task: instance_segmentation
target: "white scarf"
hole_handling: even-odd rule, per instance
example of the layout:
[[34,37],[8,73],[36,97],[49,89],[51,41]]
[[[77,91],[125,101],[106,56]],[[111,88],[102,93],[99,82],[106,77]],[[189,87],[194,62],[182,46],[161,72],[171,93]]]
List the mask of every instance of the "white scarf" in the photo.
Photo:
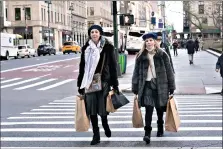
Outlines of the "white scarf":
[[89,46],[86,48],[85,53],[85,68],[84,75],[80,89],[84,88],[88,89],[90,86],[92,82],[94,74],[100,58],[100,54],[102,50],[102,47],[100,47],[101,45],[101,40],[97,45],[91,40],[89,40]]

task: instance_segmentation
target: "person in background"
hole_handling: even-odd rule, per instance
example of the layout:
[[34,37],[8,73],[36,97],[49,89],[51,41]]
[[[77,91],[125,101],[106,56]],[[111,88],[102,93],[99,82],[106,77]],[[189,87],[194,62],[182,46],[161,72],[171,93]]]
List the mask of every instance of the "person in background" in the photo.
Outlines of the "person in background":
[[162,33],[161,32],[157,32],[156,35],[157,35],[157,39],[156,40],[158,44],[159,48],[163,49],[168,55],[170,60],[171,66],[174,72],[175,72],[174,69],[172,59],[169,48],[166,44],[162,42]]
[[166,110],[167,102],[169,98],[169,95],[174,93],[175,87],[175,79],[173,70],[171,66],[170,60],[168,54],[158,47],[160,46],[156,43],[157,37],[156,33],[149,33],[142,36],[144,41],[142,49],[139,52],[136,57],[136,61],[132,79],[132,92],[136,95],[138,95],[138,102],[139,108],[145,107],[146,111],[145,116],[145,128],[144,126],[145,134],[143,139],[148,145],[150,142],[151,133],[152,129],[151,124],[154,107],[156,108],[158,120],[157,121],[157,126],[158,130],[157,133],[157,137],[162,137],[164,132],[163,123],[164,125],[163,115]]
[[195,40],[196,53],[197,52],[199,51],[199,41],[197,37]]
[[186,48],[188,52],[189,58],[189,63],[190,65],[193,64],[194,61],[193,60],[194,55],[196,47],[194,41],[191,39],[190,39],[187,41]]
[[222,86],[221,95],[223,95],[223,50],[222,53],[220,57],[219,57],[217,62],[216,65],[216,72],[219,72],[220,69],[220,73],[222,78]]
[[178,54],[177,49],[179,45],[178,44],[176,39],[173,44],[172,44],[174,52],[174,56],[178,56]]
[[[108,40],[103,37],[103,29],[98,25],[92,25],[88,30],[89,39],[86,43],[81,50],[82,51],[81,56],[79,68],[79,73],[77,81],[77,85],[79,94],[84,95],[86,110],[87,115],[89,115],[92,124],[93,132],[93,138],[90,145],[94,145],[100,143],[100,134],[98,124],[98,115],[100,115],[103,128],[107,137],[111,137],[111,131],[109,127],[107,117],[108,113],[106,110],[106,100],[110,90],[110,86],[112,86],[114,91],[119,95],[119,90],[118,85],[119,85],[117,73],[117,63],[115,58],[114,47]],[[102,90],[100,91],[89,93],[85,93],[85,89],[89,88],[93,79],[94,74],[101,72],[102,69],[101,77],[102,85]]]

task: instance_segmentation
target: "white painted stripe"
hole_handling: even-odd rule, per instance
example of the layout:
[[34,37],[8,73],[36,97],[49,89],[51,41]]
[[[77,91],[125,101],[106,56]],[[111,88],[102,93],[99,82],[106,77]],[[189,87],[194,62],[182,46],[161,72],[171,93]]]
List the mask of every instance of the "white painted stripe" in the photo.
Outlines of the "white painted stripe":
[[1,78],[1,80],[4,79],[6,78]]
[[128,64],[127,67],[134,65],[136,63],[130,63],[132,64]]
[[15,83],[10,84],[2,86],[1,87],[1,88],[5,88],[17,85],[23,84],[29,82],[34,81],[46,76],[50,75],[52,74],[48,74],[46,75],[45,75],[38,77],[26,80]]
[[52,105],[73,105],[77,103],[51,103],[53,102],[47,104]]
[[79,69],[77,69],[72,72],[79,72]]
[[58,80],[53,78],[51,79],[50,79],[39,82],[25,86],[13,89],[16,90],[21,90],[33,87],[44,84],[44,83],[51,82],[55,80]]
[[62,85],[75,80],[76,79],[69,79],[62,81],[49,86],[38,89],[36,90],[43,90],[41,91],[46,90],[57,87],[58,86]]
[[[72,121],[33,121],[29,122],[1,122],[2,127],[4,125],[34,125],[34,124],[38,125],[42,124],[40,125],[48,125],[55,124],[53,125],[59,124],[63,125],[70,124],[68,125],[72,124],[72,125],[76,122]],[[222,120],[181,120],[181,123],[222,123]],[[132,124],[132,121],[110,121],[109,124]],[[152,123],[156,124],[157,123],[156,121],[152,121]],[[101,124],[101,121],[99,121],[99,124]]]
[[[26,115],[55,115],[53,114],[58,115],[74,115],[74,112],[24,112],[19,114]],[[194,115],[180,115],[181,118],[183,116],[188,117],[186,116],[191,117],[222,117],[222,114],[204,114],[206,115],[202,114],[198,114]],[[133,116],[131,115],[118,115],[116,116],[111,113],[108,117],[109,119],[109,117],[113,118],[111,117],[117,118],[115,117],[120,118],[118,117],[122,118],[126,118],[124,117],[129,118]],[[157,117],[156,115],[155,117]]]
[[77,59],[81,58],[80,57],[76,57],[74,58],[66,59],[53,61],[44,63],[37,64],[26,66],[15,68],[6,70],[2,70],[1,73],[13,71],[23,69],[32,67],[37,66],[41,66],[42,65],[55,63],[60,62],[72,60]]
[[[75,128],[3,128],[2,127],[1,132],[76,132]],[[222,127],[181,127],[177,130],[180,131],[221,131],[222,129]],[[111,131],[114,132],[144,132],[144,128],[115,128],[111,128]],[[153,128],[152,131],[157,131],[157,128]],[[92,129],[89,129],[88,132],[92,132]],[[100,129],[101,132],[104,132],[104,129]]]
[[[70,141],[74,142],[75,141],[91,141],[92,139],[92,137],[34,137],[1,137],[1,141],[5,142],[8,141],[48,141],[46,142],[55,141],[66,141],[64,142]],[[220,135],[219,137],[213,136],[203,137],[195,136],[197,137],[192,136],[188,136],[186,137],[151,137],[151,141],[188,141],[222,141],[222,137]],[[100,140],[103,141],[116,141],[120,142],[125,141],[143,141],[142,138],[143,137],[113,137],[109,138],[105,137],[101,137]]]
[[[221,107],[223,106],[218,104],[216,105],[182,105],[178,104],[178,108],[185,107]],[[131,107],[132,109],[133,105],[129,106],[131,105],[126,105],[123,107],[121,108],[127,108]]]
[[[1,149],[80,149],[80,147],[1,147]],[[149,147],[152,149],[179,149],[179,147]],[[196,149],[222,149],[222,147],[196,147]],[[81,147],[81,149],[98,149],[100,148],[88,147]],[[142,147],[128,147],[128,149],[142,149]],[[114,147],[103,147],[103,149],[114,149]],[[126,149],[126,147],[117,147],[120,149]],[[192,149],[188,147],[189,148],[183,147],[185,148],[180,147],[183,149]]]
[[4,80],[6,81],[1,81],[1,84],[10,82],[22,79],[23,78],[12,78],[14,79]]
[[[39,116],[33,117],[35,116],[29,117],[10,117],[6,119],[21,119],[19,120],[26,119],[74,119],[75,117],[74,113],[73,112],[72,116]],[[180,115],[180,117],[216,117],[216,115],[184,115]],[[131,118],[133,117],[129,115],[127,116],[122,116],[124,115],[120,116],[117,116],[109,115],[108,118],[114,118],[118,119],[127,118]],[[154,113],[153,117],[155,118],[157,117]],[[217,115],[217,116],[221,117],[223,115]]]

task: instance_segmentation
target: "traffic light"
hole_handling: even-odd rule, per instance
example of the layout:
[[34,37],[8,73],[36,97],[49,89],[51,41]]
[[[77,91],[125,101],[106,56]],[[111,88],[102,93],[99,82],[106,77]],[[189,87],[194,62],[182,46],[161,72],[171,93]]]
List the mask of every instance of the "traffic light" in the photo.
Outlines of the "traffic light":
[[129,26],[133,24],[134,24],[134,15],[126,14],[122,15],[120,17],[120,25],[123,26]]

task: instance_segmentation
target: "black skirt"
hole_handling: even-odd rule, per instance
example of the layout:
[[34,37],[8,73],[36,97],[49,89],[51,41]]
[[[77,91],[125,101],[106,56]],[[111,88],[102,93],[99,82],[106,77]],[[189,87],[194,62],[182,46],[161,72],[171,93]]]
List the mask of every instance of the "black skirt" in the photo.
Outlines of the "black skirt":
[[86,111],[87,115],[97,115],[97,114],[101,116],[105,116],[109,114],[106,110],[106,105],[107,97],[109,93],[110,89],[111,91],[110,87],[107,82],[103,82],[102,85],[102,91],[96,92],[85,94],[85,99]]
[[157,102],[158,98],[158,94],[157,90],[153,90],[151,87],[151,83],[150,81],[146,81],[143,93],[141,106],[143,107],[150,106],[158,108],[159,107],[157,103],[159,102]]

